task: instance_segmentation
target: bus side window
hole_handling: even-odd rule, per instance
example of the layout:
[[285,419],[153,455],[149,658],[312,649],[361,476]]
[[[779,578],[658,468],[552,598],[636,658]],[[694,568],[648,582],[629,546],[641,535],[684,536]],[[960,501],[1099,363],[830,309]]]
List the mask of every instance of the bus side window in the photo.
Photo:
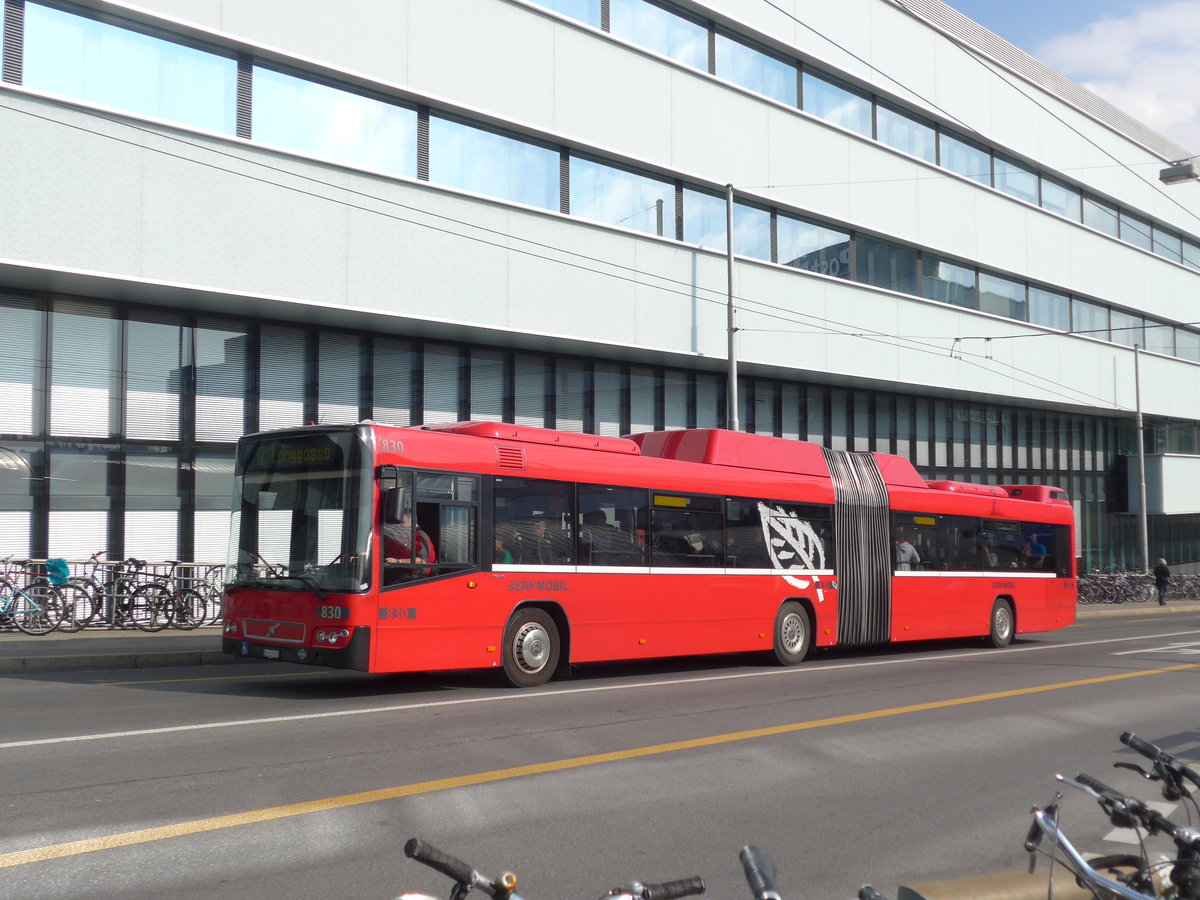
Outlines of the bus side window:
[[758,500],[729,500],[726,505],[726,566],[733,568],[772,568],[764,537],[764,531],[760,517]]
[[[533,479],[499,477],[494,480],[493,535],[500,534],[504,543],[503,551],[510,554],[514,563],[524,565],[561,565],[574,563],[574,487],[572,483]],[[498,551],[493,545],[493,560]]]
[[643,489],[581,484],[578,488],[579,530],[579,561],[585,565],[608,566],[646,566],[646,548],[637,530],[637,521],[644,519],[647,501],[647,491]]
[[651,526],[651,565],[674,567],[723,567],[725,555],[724,538],[724,515],[721,508],[722,500],[713,496],[652,493]]

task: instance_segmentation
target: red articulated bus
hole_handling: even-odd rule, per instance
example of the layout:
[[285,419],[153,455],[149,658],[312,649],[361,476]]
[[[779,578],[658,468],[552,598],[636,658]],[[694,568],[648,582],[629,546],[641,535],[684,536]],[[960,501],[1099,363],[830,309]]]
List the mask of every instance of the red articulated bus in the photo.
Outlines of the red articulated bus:
[[1061,489],[1043,486],[993,486],[923,480],[907,460],[885,454],[828,450],[814,444],[722,430],[680,430],[614,438],[487,422],[397,428],[366,422],[347,426],[314,426],[245,436],[238,445],[232,546],[222,645],[227,654],[378,672],[497,668],[516,686],[536,686],[573,663],[763,650],[784,666],[801,662],[811,647],[855,647],[905,641],[979,636],[1004,647],[1015,634],[1060,629],[1075,622],[1073,509]]

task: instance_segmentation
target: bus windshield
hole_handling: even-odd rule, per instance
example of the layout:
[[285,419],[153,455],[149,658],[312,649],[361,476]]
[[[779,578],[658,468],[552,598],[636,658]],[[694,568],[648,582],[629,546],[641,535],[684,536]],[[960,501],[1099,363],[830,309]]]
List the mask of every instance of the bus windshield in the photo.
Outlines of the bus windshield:
[[235,485],[230,561],[232,586],[287,590],[306,590],[322,596],[327,592],[358,592],[370,588],[369,550],[371,538],[372,481],[367,476],[364,449],[358,436],[350,431],[243,439],[239,445]]

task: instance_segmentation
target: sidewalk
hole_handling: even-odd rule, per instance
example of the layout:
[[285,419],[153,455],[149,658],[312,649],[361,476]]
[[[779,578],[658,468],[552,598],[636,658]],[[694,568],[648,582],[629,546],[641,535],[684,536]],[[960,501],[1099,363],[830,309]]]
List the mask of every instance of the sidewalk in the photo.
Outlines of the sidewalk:
[[130,630],[89,629],[75,634],[53,632],[46,636],[31,636],[16,632],[0,632],[0,675],[115,668],[134,669],[173,666],[192,666],[235,662],[235,658],[222,654],[220,628],[206,627],[193,632],[171,631],[152,633]]
[[[0,676],[25,673],[60,672],[99,669],[135,669],[174,666],[192,666],[246,662],[221,653],[221,633],[216,627],[207,627],[193,632],[167,631],[152,633],[129,630],[90,629],[77,634],[52,633],[44,637],[34,637],[15,632],[0,632]],[[1200,601],[1178,601],[1163,607],[1150,603],[1096,604],[1078,606],[1078,620],[1120,616],[1171,616],[1177,614],[1200,612]]]

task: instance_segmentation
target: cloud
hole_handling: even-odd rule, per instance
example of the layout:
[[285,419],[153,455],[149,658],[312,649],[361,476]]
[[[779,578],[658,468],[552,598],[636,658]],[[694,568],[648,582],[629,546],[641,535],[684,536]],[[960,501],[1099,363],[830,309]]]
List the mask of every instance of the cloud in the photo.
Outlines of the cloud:
[[1200,59],[1200,0],[1174,0],[1148,4],[1131,16],[1099,19],[1077,32],[1048,39],[1037,48],[1035,55],[1052,67],[1194,153],[1200,153],[1200,95],[1196,83],[1197,63]]

